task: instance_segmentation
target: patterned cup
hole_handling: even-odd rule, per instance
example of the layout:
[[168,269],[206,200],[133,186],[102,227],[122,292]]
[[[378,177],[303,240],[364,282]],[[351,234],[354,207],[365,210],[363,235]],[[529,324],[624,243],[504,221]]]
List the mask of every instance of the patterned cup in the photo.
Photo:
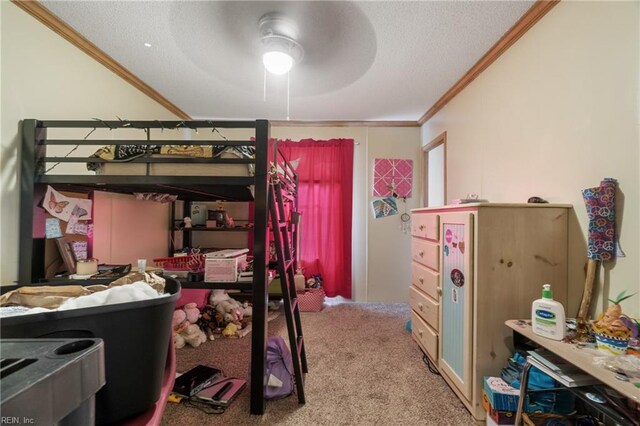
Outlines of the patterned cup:
[[596,344],[598,349],[602,350],[607,351],[615,355],[625,354],[627,347],[628,347],[630,338],[628,337],[624,338],[611,336],[603,333],[595,332]]

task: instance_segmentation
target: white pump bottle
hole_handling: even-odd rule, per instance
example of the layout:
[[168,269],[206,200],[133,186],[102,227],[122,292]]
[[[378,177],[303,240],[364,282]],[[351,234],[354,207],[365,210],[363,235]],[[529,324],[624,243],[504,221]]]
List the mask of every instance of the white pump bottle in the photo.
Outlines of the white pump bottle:
[[542,298],[534,301],[532,305],[532,326],[533,332],[539,335],[556,340],[562,340],[565,336],[566,329],[565,322],[565,313],[563,305],[553,299],[553,295],[549,284],[543,284]]

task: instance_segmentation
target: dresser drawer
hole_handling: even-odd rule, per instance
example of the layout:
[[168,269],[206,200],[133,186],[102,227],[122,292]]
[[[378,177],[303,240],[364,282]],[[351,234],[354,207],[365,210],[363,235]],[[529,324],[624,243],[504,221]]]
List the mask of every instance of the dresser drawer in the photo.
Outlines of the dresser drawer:
[[412,284],[419,289],[437,301],[440,299],[439,282],[439,273],[427,268],[420,264],[413,261],[411,265]]
[[411,232],[413,236],[435,240],[439,240],[439,215],[431,213],[420,214],[415,212],[412,216],[412,227]]
[[412,335],[415,340],[419,342],[422,347],[433,360],[436,361],[438,352],[438,336],[436,332],[424,322],[416,312],[412,311],[411,313],[412,327]]
[[413,287],[410,287],[409,292],[409,300],[411,308],[423,318],[434,330],[438,330],[439,308],[439,304],[435,301],[431,299],[423,293]]
[[413,260],[434,270],[439,271],[439,245],[429,241],[412,238],[411,251]]

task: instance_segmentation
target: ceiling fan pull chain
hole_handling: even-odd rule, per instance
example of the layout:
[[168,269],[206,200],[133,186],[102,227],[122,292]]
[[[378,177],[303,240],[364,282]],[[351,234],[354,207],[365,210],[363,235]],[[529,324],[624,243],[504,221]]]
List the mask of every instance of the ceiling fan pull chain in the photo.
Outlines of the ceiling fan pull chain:
[[267,72],[266,68],[263,67],[263,74],[264,72],[263,79],[263,102],[266,102],[266,90],[267,76]]
[[290,120],[290,70],[287,74],[287,112],[286,119],[289,120]]

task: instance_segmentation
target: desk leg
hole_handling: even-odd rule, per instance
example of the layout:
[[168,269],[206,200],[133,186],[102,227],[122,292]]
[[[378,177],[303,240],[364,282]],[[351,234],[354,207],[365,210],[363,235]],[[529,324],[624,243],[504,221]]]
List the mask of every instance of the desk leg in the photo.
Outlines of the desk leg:
[[526,360],[523,366],[523,371],[520,386],[520,392],[515,421],[515,426],[520,426],[522,421],[522,414],[525,400],[527,393],[528,379],[529,375],[529,371],[532,365]]

